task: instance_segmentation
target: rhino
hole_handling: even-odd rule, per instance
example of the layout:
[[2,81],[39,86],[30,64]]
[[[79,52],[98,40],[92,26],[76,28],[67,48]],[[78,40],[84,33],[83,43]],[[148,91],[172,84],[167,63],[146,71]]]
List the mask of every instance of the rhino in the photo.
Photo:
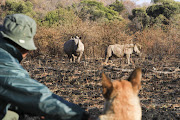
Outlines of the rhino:
[[64,51],[68,56],[70,62],[73,62],[71,61],[75,62],[75,56],[77,56],[78,60],[77,58],[78,63],[79,63],[84,51],[84,45],[81,40],[81,37],[75,36],[76,37],[71,37],[71,39],[65,42],[64,45]]
[[137,46],[137,44],[126,44],[122,45],[118,44],[113,44],[115,45],[109,45],[106,50],[105,53],[105,63],[107,63],[109,59],[109,58],[113,56],[120,57],[126,56],[127,62],[129,65],[130,63],[131,55],[132,53],[136,53],[137,55],[141,56],[141,53]]

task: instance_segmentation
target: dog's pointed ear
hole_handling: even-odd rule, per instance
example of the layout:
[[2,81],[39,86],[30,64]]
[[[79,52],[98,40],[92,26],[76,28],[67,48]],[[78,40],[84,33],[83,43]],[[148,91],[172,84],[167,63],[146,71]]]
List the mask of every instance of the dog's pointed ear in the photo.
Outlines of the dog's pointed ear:
[[103,73],[102,74],[102,82],[103,94],[104,98],[109,99],[110,99],[110,95],[111,95],[113,89],[113,85],[110,79]]
[[128,77],[128,81],[130,81],[133,87],[134,92],[138,94],[138,93],[141,88],[141,82],[142,76],[142,72],[141,68],[136,68],[131,74],[129,78]]

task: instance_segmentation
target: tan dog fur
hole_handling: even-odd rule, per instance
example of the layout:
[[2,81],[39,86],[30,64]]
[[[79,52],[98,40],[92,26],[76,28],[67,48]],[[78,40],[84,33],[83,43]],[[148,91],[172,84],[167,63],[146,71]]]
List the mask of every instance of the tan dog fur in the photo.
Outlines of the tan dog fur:
[[106,101],[105,103],[103,115],[99,116],[99,120],[141,120],[142,112],[140,104],[140,101],[138,97],[138,94],[141,87],[141,83],[142,73],[140,68],[136,68],[131,74],[128,80],[114,80],[112,83],[111,81],[103,72],[102,75],[102,79],[103,95]]

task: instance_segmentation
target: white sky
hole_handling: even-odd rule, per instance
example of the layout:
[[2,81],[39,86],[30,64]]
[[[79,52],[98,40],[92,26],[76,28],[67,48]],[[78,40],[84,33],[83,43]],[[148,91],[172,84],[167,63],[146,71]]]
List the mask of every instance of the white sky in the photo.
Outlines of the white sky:
[[[137,1],[136,4],[149,3],[152,1],[150,0],[134,0],[132,1]],[[179,1],[180,3],[180,0],[173,0],[175,1]]]

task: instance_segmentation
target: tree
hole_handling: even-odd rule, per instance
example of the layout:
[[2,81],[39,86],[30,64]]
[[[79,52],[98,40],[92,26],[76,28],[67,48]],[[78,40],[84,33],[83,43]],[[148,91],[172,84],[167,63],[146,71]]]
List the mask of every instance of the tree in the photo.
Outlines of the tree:
[[151,6],[149,6],[146,10],[147,14],[150,16],[155,18],[159,16],[160,14],[164,15],[167,19],[171,19],[169,18],[171,17],[175,14],[179,13],[180,5],[180,3],[176,2],[164,2],[161,4],[155,4]]
[[175,0],[151,0],[152,3],[158,3],[167,2],[171,2]]
[[109,7],[115,11],[119,12],[120,13],[124,10],[124,6],[123,3],[117,0],[115,2],[109,5]]
[[160,4],[154,4],[150,6],[146,9],[141,8],[137,8],[132,10],[132,15],[129,16],[129,19],[137,25],[139,26],[143,26],[143,28],[147,27],[148,26],[155,26],[153,25],[159,26],[163,28],[165,26],[170,24],[171,20],[172,17],[173,19],[177,18],[173,16],[178,16],[180,13],[180,4],[179,2],[171,1],[165,1]]
[[32,17],[34,17],[35,13],[33,10],[33,4],[29,1],[23,2],[25,1],[19,0],[14,1],[16,0],[6,0],[4,5],[2,5],[2,7],[6,14],[7,14],[22,13],[28,15]]
[[116,19],[120,20],[124,19],[117,13],[119,12],[115,11],[112,9],[108,7],[105,7],[102,2],[98,2],[94,0],[85,0],[81,1],[79,4],[75,4],[74,3],[73,8],[76,12],[75,13],[83,20],[89,19],[90,20],[95,21],[99,19],[108,20],[112,20]]
[[52,26],[53,25],[57,25],[57,27],[60,23],[61,25],[67,23],[72,23],[75,18],[76,18],[74,12],[70,10],[68,10],[64,8],[58,8],[58,9],[48,12],[45,17],[42,23],[42,25]]
[[143,29],[149,26],[150,18],[147,14],[145,8],[136,8],[132,10],[132,15],[129,15],[129,19],[134,22],[137,29]]

